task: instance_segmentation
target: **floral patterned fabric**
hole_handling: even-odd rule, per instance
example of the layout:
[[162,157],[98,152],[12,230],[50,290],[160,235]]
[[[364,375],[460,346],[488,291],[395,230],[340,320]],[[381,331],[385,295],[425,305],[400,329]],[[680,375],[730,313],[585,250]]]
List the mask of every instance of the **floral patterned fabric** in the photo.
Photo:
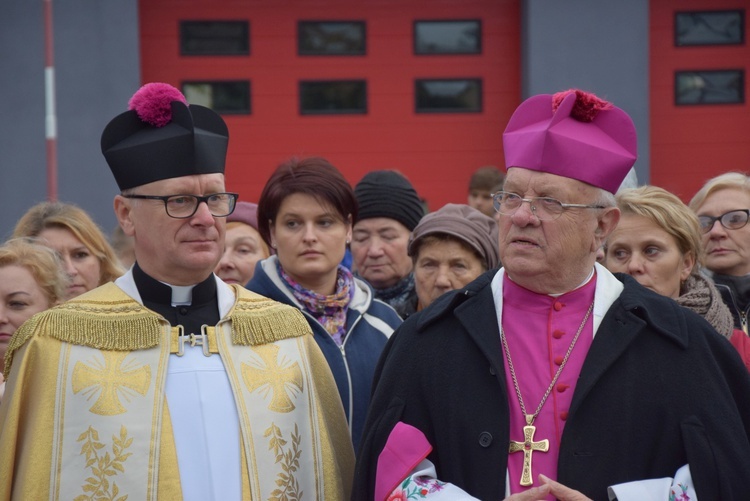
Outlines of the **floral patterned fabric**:
[[277,268],[279,274],[294,296],[315,319],[320,322],[338,345],[342,346],[346,332],[346,316],[349,304],[354,294],[353,277],[352,273],[343,266],[339,265],[337,271],[336,291],[331,295],[322,295],[304,288],[290,277],[283,269],[277,260]]

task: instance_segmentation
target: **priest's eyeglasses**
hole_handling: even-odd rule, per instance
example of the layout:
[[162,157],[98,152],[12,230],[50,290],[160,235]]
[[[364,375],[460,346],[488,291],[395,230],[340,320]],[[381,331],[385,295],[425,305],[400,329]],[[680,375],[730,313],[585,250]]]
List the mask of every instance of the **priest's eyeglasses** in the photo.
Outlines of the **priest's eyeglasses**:
[[529,202],[532,213],[540,220],[556,220],[566,209],[573,208],[598,209],[606,208],[600,205],[591,205],[563,203],[556,199],[548,197],[536,197],[524,198],[514,193],[502,191],[493,194],[493,206],[497,212],[504,215],[511,216],[520,208],[523,202]]
[[733,210],[716,217],[704,215],[698,217],[701,229],[703,233],[708,233],[713,228],[716,221],[718,220],[723,227],[727,229],[739,229],[745,226],[748,222],[750,210],[746,209],[739,210]]
[[161,200],[164,204],[168,216],[179,219],[191,218],[197,211],[200,204],[205,202],[212,216],[217,217],[225,217],[231,214],[234,210],[239,195],[235,193],[215,193],[203,196],[189,195],[153,196],[145,195],[121,195],[125,198],[155,200]]

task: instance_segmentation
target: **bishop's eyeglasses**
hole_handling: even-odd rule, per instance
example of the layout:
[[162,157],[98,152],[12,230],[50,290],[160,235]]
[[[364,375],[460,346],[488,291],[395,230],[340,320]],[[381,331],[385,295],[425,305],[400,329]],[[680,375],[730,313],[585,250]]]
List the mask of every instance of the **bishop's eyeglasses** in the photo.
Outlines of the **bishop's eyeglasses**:
[[503,191],[493,194],[493,206],[497,212],[504,215],[511,216],[521,207],[522,203],[529,202],[533,214],[540,220],[555,220],[567,209],[571,208],[602,209],[607,207],[600,205],[594,205],[563,203],[556,199],[549,197],[536,197],[524,198],[517,194]]
[[136,199],[159,200],[163,202],[168,216],[179,219],[191,218],[196,212],[201,202],[205,202],[212,216],[217,217],[225,217],[231,214],[234,210],[238,197],[238,193],[214,193],[203,196],[195,195],[176,195],[162,196],[140,195],[133,194],[129,195],[121,195],[126,198]]
[[746,209],[742,209],[738,210],[733,210],[716,217],[704,215],[698,217],[701,229],[703,233],[708,233],[713,228],[716,221],[718,220],[723,227],[727,229],[739,229],[745,226],[748,222],[750,210]]

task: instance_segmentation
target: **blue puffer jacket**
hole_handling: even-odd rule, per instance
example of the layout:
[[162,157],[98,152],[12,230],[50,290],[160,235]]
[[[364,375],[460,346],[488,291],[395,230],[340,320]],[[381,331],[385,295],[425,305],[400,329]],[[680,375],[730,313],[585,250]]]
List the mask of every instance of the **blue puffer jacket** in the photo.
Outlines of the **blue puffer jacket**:
[[374,371],[380,355],[389,337],[402,321],[394,309],[382,301],[375,299],[370,286],[365,282],[355,278],[356,291],[348,309],[346,325],[347,332],[343,345],[339,347],[321,324],[305,310],[279,276],[276,266],[277,256],[272,256],[257,263],[254,275],[246,287],[252,291],[285,304],[296,306],[305,314],[314,334],[314,338],[324,355],[333,373],[346,414],[355,451],[358,449],[369,404]]

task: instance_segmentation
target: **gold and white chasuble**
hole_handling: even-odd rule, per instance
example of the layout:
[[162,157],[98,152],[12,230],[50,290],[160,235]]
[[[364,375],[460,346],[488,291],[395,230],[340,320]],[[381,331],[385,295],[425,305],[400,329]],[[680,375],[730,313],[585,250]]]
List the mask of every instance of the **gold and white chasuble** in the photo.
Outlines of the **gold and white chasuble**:
[[[176,331],[160,316],[151,312],[112,282],[36,316],[21,327],[11,341],[6,358],[7,389],[0,410],[0,499],[131,500],[182,499],[180,471],[173,422],[165,392],[170,354],[177,351]],[[239,425],[239,457],[227,461],[240,465],[241,497],[248,500],[349,500],[354,463],[353,449],[335,382],[302,314],[296,309],[219,281],[218,285],[233,292],[233,301],[217,326],[209,332],[211,350],[218,353],[226,371]],[[205,439],[199,429],[187,441]],[[187,440],[180,431],[179,441]]]

